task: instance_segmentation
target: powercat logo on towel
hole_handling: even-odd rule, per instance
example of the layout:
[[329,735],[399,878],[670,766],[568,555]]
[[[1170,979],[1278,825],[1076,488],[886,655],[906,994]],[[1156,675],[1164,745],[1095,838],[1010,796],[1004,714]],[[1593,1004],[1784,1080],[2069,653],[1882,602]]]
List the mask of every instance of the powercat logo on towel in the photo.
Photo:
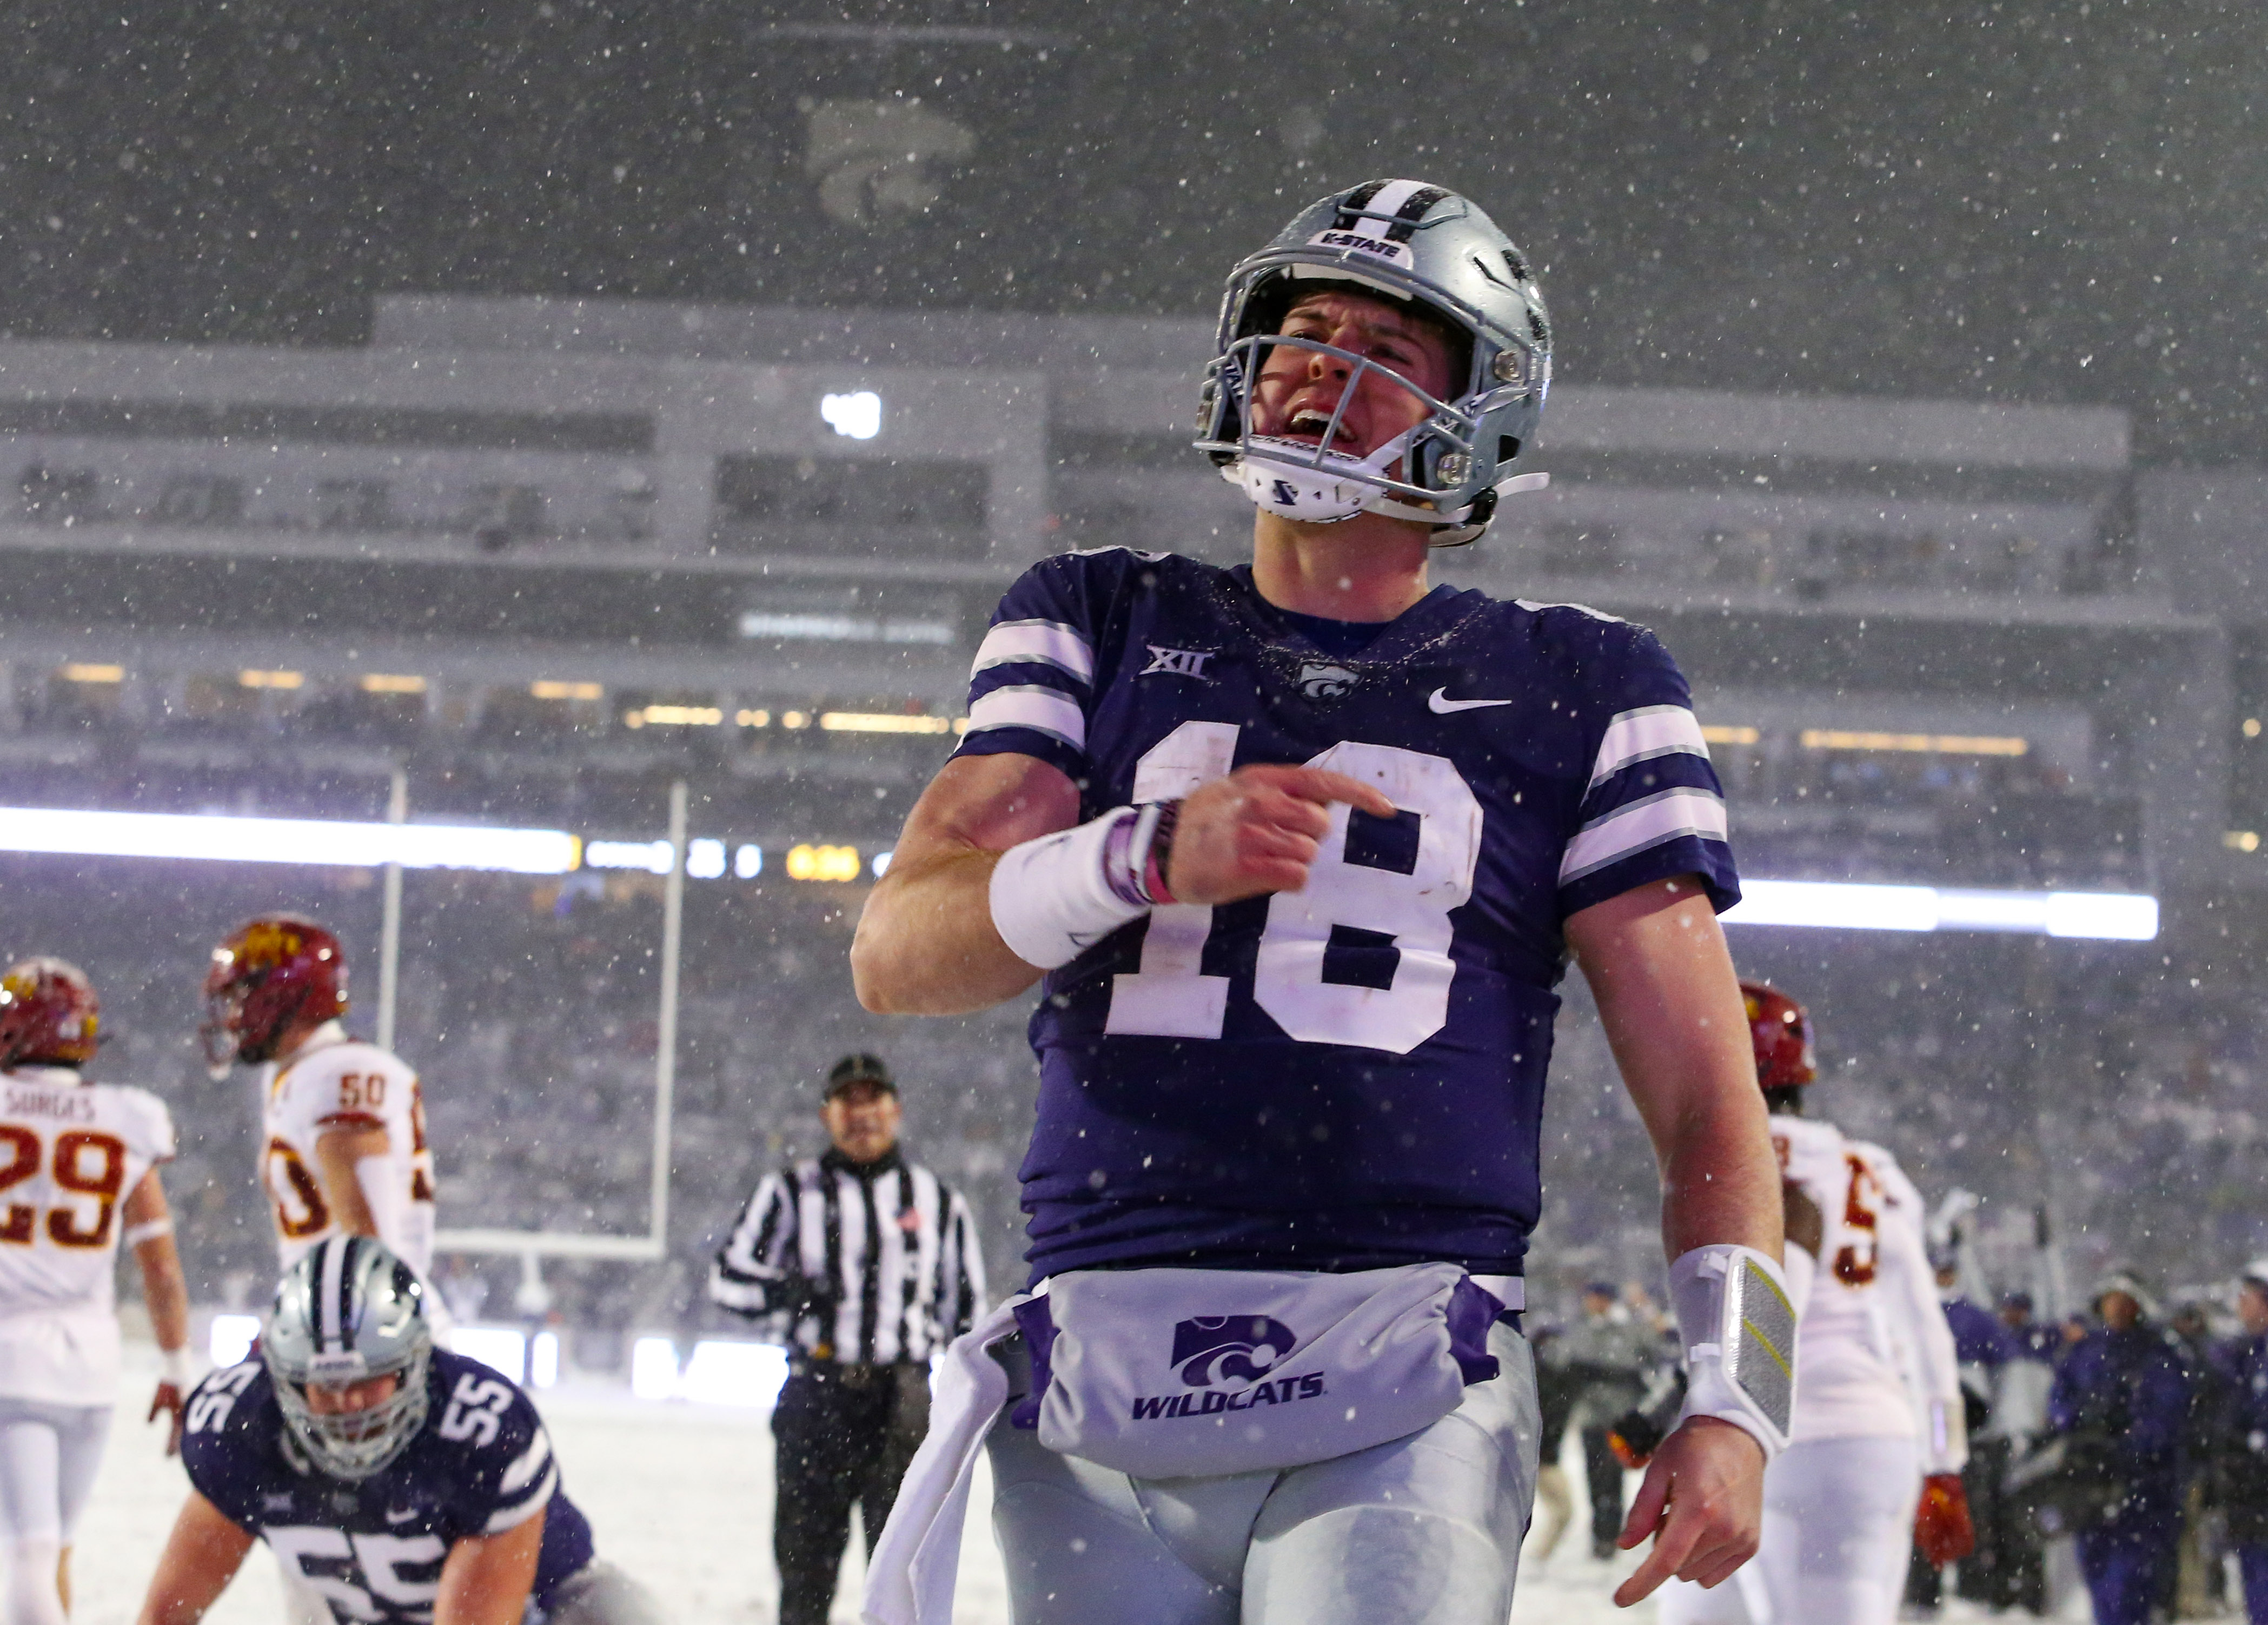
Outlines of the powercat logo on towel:
[[[1211,1391],[1134,1398],[1131,1416],[1138,1421],[1219,1414],[1320,1397],[1327,1391],[1321,1372],[1275,1378],[1268,1374],[1292,1352],[1299,1339],[1292,1328],[1269,1316],[1201,1316],[1178,1322],[1174,1328],[1170,1361],[1186,1386]],[[1236,1392],[1215,1388],[1215,1382],[1245,1382],[1252,1386]]]

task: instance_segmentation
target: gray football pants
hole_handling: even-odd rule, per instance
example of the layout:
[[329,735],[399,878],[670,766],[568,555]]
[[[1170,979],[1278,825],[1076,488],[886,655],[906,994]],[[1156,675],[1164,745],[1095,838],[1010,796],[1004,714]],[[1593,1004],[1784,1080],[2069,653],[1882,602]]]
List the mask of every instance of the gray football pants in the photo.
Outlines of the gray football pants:
[[[1141,1480],[1049,1450],[1003,1415],[986,1439],[994,1481],[994,1522],[1005,1561],[1014,1625],[1505,1625],[1536,1480],[1540,1423],[1531,1352],[1520,1333],[1502,1323],[1491,1330],[1489,1348],[1504,1366],[1500,1377],[1467,1388],[1459,1409],[1408,1438],[1302,1467],[1199,1479]],[[1020,1342],[1007,1363],[1018,1397],[1028,1387]]]
[[607,1560],[596,1559],[559,1585],[546,1619],[547,1625],[662,1625],[665,1616],[656,1599],[644,1587]]

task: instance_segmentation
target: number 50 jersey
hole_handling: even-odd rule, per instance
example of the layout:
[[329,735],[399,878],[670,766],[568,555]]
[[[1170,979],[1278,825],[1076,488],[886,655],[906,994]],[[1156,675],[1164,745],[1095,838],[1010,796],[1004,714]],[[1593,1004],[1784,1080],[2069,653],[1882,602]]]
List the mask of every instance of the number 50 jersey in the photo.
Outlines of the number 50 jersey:
[[437,1195],[418,1077],[407,1064],[386,1050],[351,1040],[338,1022],[328,1022],[290,1060],[264,1073],[263,1140],[261,1173],[276,1230],[281,1267],[285,1271],[320,1243],[340,1231],[320,1176],[317,1145],[324,1134],[338,1129],[383,1129],[388,1136],[386,1155],[364,1159],[357,1171],[381,1240],[423,1277],[431,1271]]
[[976,655],[963,755],[1012,751],[1051,762],[1081,787],[1083,820],[1128,802],[1173,798],[1249,763],[1309,764],[1373,783],[1398,810],[1390,820],[1337,805],[1304,889],[1214,908],[1168,905],[1112,935],[1048,978],[1030,1032],[1042,1066],[1037,1124],[1022,1173],[1035,1277],[1091,1265],[1169,1264],[1341,1270],[1446,1260],[1483,1273],[1517,1273],[1539,1209],[1538,1130],[1568,915],[1653,880],[1694,874],[1719,909],[1738,899],[1720,794],[1682,675],[1650,632],[1580,607],[1506,602],[1441,586],[1352,651],[1365,630],[1285,614],[1258,595],[1248,570],[1116,549],[1043,560],[1011,588]]

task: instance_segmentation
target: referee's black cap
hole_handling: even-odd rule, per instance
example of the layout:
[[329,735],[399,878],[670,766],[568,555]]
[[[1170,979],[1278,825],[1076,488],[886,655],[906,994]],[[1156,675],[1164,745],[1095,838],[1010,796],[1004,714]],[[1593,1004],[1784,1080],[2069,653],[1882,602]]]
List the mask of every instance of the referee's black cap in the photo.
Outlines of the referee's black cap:
[[850,1085],[860,1083],[873,1084],[896,1096],[899,1091],[890,1068],[880,1057],[869,1052],[854,1052],[838,1060],[827,1073],[822,1100],[831,1100]]

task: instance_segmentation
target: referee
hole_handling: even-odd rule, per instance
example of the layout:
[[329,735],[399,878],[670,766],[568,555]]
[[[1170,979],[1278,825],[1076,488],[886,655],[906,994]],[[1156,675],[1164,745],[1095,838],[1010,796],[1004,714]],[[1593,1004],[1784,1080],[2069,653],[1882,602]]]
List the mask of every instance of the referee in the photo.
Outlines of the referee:
[[756,1320],[789,1351],[790,1371],[772,1420],[776,1448],[775,1553],[780,1584],[779,1625],[826,1625],[854,1500],[860,1505],[869,1551],[884,1526],[905,1471],[929,1424],[928,1359],[983,1311],[984,1273],[968,1208],[928,1169],[904,1161],[897,1146],[902,1115],[897,1086],[881,1058],[861,1052],[843,1057],[828,1073],[820,1111],[833,1148],[765,1177],[742,1210],[711,1273],[711,1298]]

